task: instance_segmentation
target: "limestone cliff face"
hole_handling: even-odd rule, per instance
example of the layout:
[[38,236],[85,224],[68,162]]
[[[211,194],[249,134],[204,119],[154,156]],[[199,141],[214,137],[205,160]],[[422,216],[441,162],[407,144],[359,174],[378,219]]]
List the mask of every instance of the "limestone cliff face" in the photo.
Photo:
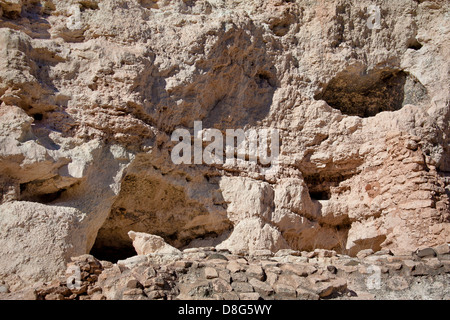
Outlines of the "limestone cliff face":
[[[0,255],[0,277],[25,282],[51,278],[64,270],[68,257],[90,252],[111,259],[134,254],[128,231],[156,234],[175,247],[214,245],[236,253],[289,248],[296,250],[330,249],[355,255],[360,249],[390,249],[397,254],[450,241],[450,107],[449,103],[450,5],[447,1],[376,1],[380,23],[374,26],[369,8],[373,1],[335,1],[127,0],[0,0]],[[260,164],[175,165],[171,160],[171,133],[178,128],[193,129],[194,121],[202,121],[204,128],[228,129],[277,128],[280,134],[279,170],[262,174]]]

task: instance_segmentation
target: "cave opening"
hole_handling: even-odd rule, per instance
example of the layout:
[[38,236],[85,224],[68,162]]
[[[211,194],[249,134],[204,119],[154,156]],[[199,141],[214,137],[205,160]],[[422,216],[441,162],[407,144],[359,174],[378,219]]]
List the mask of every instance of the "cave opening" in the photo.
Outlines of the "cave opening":
[[331,191],[333,187],[337,187],[343,181],[348,179],[353,175],[352,173],[344,175],[335,173],[314,173],[316,174],[305,175],[304,180],[308,188],[309,193],[311,200],[330,200],[332,192]]
[[421,104],[427,97],[427,92],[424,86],[414,77],[401,69],[386,67],[367,71],[365,67],[359,65],[352,66],[339,73],[327,83],[322,85],[322,89],[314,97],[314,99],[326,101],[332,108],[340,110],[343,114],[351,116],[368,117],[372,117],[381,112],[388,111],[397,111],[407,104]]
[[133,256],[137,255],[137,254],[131,242],[127,245],[125,244],[121,246],[111,246],[99,244],[97,240],[89,253],[100,260],[111,261],[109,262],[117,263],[117,261],[126,259]]
[[331,195],[329,190],[321,190],[317,191],[310,191],[309,194],[311,199],[314,200],[329,200]]
[[412,40],[408,42],[408,49],[419,50],[424,46],[415,38],[413,39]]

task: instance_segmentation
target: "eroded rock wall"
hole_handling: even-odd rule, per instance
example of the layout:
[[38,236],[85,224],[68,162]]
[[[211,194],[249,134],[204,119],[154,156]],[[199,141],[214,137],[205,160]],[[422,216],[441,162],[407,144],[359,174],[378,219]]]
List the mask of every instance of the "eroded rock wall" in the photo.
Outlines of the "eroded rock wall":
[[[133,248],[127,233],[131,230],[158,235],[175,247],[214,245],[237,253],[288,248],[296,250],[332,249],[353,255],[363,249],[388,249],[397,254],[450,241],[449,62],[449,4],[444,1],[377,1],[381,16],[379,28],[369,28],[371,1],[218,1],[150,1],[126,0],[114,1],[0,0],[0,187],[1,255],[15,257],[16,265],[5,259],[0,260],[1,278],[15,277],[17,283],[47,279],[63,271],[68,256],[94,252],[104,258],[124,258]],[[177,127],[192,130],[194,121],[202,121],[204,129],[275,128],[280,132],[280,153],[278,169],[261,174],[261,166],[242,163],[219,165],[174,165],[169,155],[175,143],[169,138]]]

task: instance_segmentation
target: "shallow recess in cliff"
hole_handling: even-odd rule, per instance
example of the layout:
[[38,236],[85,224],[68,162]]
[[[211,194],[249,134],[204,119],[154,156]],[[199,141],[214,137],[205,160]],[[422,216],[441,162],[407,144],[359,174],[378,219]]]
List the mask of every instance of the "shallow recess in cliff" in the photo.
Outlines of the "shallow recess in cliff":
[[[189,190],[195,190],[199,193],[202,188],[214,195],[214,185],[210,184],[203,186],[196,184],[186,186],[184,177],[177,185],[177,179],[143,167],[136,172],[130,173],[122,180],[120,192],[112,207],[108,217],[98,232],[96,240],[91,251],[96,257],[103,257],[107,260],[123,259],[135,255],[131,240],[128,235],[128,231],[142,232],[162,237],[167,243],[177,248],[185,247],[193,240],[213,234],[220,234],[229,229],[231,224],[225,214],[220,214],[216,211],[208,211],[205,207],[205,203],[192,199],[189,195]],[[226,210],[216,205],[215,210]]]
[[360,65],[356,66],[352,66],[339,73],[327,83],[319,93],[313,97],[317,100],[324,100],[332,107],[339,110],[344,114],[352,116],[371,117],[383,111],[395,111],[400,109],[406,104],[419,104],[427,98],[427,92],[424,86],[413,76],[399,69],[386,67],[368,71]]
[[424,46],[415,38],[411,40],[408,43],[408,49],[419,50]]
[[331,197],[331,188],[336,187],[343,181],[349,179],[353,174],[344,175],[340,174],[322,173],[315,173],[317,174],[306,175],[304,178],[305,182],[308,186],[309,194],[312,200],[329,200]]

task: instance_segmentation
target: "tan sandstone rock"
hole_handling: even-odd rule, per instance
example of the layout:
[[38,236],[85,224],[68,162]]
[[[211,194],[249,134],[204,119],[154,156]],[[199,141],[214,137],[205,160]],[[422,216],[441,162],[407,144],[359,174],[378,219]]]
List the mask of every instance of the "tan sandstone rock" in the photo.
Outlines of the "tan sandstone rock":
[[144,233],[131,231],[128,233],[133,242],[133,245],[138,255],[145,255],[154,253],[163,254],[177,254],[181,253],[181,251],[167,244],[161,237]]

